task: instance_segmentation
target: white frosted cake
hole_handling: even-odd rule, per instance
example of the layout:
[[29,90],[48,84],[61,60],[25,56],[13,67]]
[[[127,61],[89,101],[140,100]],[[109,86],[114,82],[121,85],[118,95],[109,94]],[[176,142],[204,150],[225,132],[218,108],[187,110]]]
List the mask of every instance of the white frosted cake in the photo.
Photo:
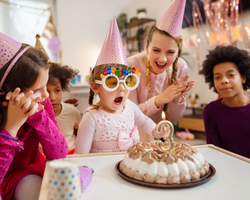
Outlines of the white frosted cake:
[[204,158],[196,149],[185,143],[174,143],[173,148],[169,151],[163,153],[158,150],[156,140],[151,142],[141,142],[134,145],[128,148],[127,152],[119,166],[121,172],[131,178],[138,180],[152,183],[163,184],[176,184],[187,183],[193,181],[198,180],[206,175],[209,171],[210,165]]

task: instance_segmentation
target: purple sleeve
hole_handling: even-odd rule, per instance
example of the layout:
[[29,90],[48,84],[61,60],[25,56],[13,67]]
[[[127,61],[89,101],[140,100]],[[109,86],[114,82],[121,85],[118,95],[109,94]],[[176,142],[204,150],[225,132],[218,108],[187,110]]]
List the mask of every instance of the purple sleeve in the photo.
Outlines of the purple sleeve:
[[34,128],[37,134],[38,134],[39,140],[43,148],[43,150],[47,158],[50,160],[61,158],[65,158],[68,152],[68,146],[66,141],[60,129],[59,128],[55,119],[53,109],[51,103],[49,99],[45,99],[45,101],[41,103],[44,105],[44,109],[36,113],[27,119],[26,122],[27,123]]
[[204,108],[203,112],[203,116],[205,128],[205,132],[207,144],[211,144],[215,145],[219,147],[221,147],[219,133],[217,126],[213,119],[211,111],[212,111],[209,107],[209,105],[208,105]]
[[[0,136],[0,173],[0,186],[2,182],[9,168],[9,167],[13,160],[15,152],[15,149],[18,148],[23,149],[23,143],[19,141],[12,140],[2,136]],[[9,136],[11,136],[4,128],[1,132]]]

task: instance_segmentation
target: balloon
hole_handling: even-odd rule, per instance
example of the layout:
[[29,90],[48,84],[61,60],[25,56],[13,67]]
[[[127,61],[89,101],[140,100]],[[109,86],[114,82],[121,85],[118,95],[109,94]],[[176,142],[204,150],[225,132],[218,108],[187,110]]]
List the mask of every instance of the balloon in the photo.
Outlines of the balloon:
[[106,69],[107,74],[109,74],[110,76],[111,72],[111,68],[110,67]]
[[107,76],[108,75],[106,71],[107,70],[103,70],[102,74],[105,76]]
[[59,38],[55,37],[53,37],[49,40],[48,47],[51,51],[53,53],[58,53],[61,47],[61,43]]

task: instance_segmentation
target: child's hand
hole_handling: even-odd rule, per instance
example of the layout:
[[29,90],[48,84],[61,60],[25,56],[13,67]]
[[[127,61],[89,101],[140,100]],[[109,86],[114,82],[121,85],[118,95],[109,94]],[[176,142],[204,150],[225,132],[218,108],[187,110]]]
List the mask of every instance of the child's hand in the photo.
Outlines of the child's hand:
[[69,103],[74,105],[75,107],[78,106],[78,99],[74,98],[72,99],[68,99],[63,102],[65,103]]
[[153,137],[158,139],[163,138],[164,138],[164,137],[169,131],[169,127],[164,125],[162,127],[161,133],[157,133],[157,130],[155,126],[155,128],[152,132]]
[[76,122],[73,128],[75,136],[77,136],[77,133],[79,126]]
[[5,128],[11,135],[15,137],[19,129],[24,123],[27,119],[30,116],[37,112],[43,108],[43,106],[38,106],[38,102],[41,98],[37,98],[33,101],[30,97],[33,93],[34,92],[30,91],[25,94],[21,92],[20,88],[16,88],[13,92],[9,92],[6,96],[6,100],[8,100],[7,117],[6,125]]

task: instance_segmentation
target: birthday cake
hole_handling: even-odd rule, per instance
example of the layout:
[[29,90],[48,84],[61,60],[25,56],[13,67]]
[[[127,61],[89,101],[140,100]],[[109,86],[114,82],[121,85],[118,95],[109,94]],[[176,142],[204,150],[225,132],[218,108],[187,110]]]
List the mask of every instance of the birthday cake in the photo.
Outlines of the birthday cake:
[[196,149],[185,143],[178,143],[174,142],[171,150],[163,152],[157,148],[157,141],[153,141],[151,142],[141,142],[134,145],[127,149],[127,153],[125,154],[124,158],[120,163],[119,168],[122,173],[133,179],[134,179],[151,183],[164,184],[177,184],[186,183],[201,179],[203,177],[209,172],[210,165],[204,158]]

